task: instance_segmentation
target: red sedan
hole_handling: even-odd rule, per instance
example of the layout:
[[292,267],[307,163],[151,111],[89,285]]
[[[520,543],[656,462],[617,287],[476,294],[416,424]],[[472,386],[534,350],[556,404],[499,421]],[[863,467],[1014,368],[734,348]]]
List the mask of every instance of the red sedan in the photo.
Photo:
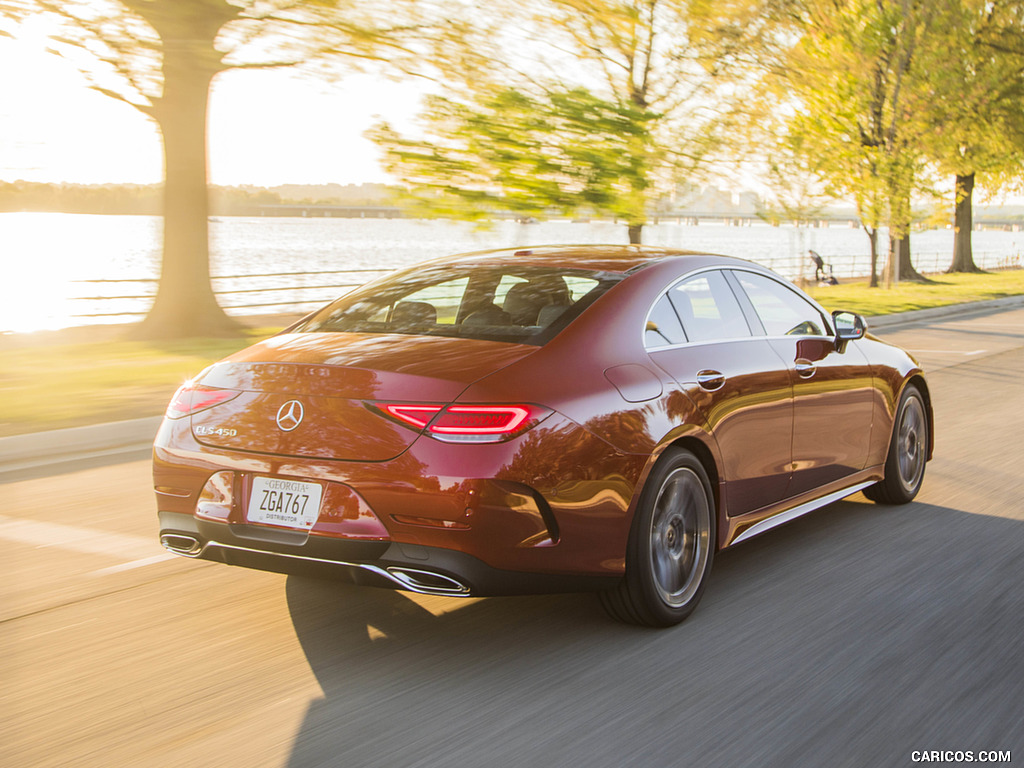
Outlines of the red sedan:
[[340,574],[357,582],[453,597],[593,589],[611,615],[625,621],[664,627],[685,619],[701,598],[716,551],[858,491],[883,504],[908,503],[919,491],[933,444],[931,399],[922,371],[908,353],[865,334],[864,319],[849,312],[828,313],[788,282],[758,265],[735,258],[633,246],[557,246],[466,254],[428,262],[357,289],[275,336],[204,370],[175,394],[154,446],[154,477],[163,546],[177,554],[262,569]]

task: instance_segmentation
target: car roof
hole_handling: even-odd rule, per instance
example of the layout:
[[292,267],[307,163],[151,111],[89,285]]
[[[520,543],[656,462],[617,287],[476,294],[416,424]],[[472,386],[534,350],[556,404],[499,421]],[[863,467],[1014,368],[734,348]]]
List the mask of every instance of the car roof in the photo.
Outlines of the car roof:
[[502,266],[506,265],[573,268],[609,272],[626,273],[665,259],[690,256],[707,258],[710,254],[703,252],[638,245],[577,244],[573,245],[547,245],[479,251],[444,257],[426,262],[430,266],[455,265]]

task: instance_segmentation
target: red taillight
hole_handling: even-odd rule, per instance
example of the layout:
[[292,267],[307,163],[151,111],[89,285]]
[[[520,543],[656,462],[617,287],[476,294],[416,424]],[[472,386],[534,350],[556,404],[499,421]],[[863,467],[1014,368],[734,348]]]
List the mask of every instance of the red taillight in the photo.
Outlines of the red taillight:
[[428,428],[431,433],[449,435],[505,435],[515,433],[530,418],[530,408],[523,406],[453,406],[448,407]]
[[405,404],[385,404],[381,403],[376,406],[388,414],[401,421],[418,429],[423,429],[437,413],[441,410],[442,406],[417,405]]
[[405,425],[422,431],[436,439],[449,442],[497,442],[511,438],[531,428],[549,415],[551,411],[540,406],[523,404],[509,405],[437,405],[415,404],[377,403],[374,407]]
[[202,387],[190,381],[180,387],[173,396],[166,412],[166,418],[177,419],[212,407],[228,401],[239,395],[239,391]]

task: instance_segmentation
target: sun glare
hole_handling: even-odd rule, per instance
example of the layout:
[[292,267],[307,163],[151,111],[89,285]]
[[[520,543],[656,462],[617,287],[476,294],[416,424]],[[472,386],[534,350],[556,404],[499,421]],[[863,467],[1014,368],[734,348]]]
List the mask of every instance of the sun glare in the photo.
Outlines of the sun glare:
[[0,70],[6,74],[0,81],[0,181],[15,181],[94,183],[117,182],[132,183],[157,183],[163,174],[159,138],[154,125],[135,109],[89,89],[86,81],[70,59],[63,59],[46,52],[48,27],[43,18],[28,20],[18,32],[17,39],[0,38]]
[[[251,184],[256,185],[385,182],[389,180],[379,166],[377,148],[362,135],[380,115],[401,126],[413,120],[426,86],[420,81],[395,82],[368,75],[349,75],[331,83],[294,70],[223,71],[215,80],[211,91],[208,135],[211,183],[223,185]],[[156,125],[135,108],[90,89],[74,60],[47,53],[49,27],[44,17],[36,17],[17,30],[18,39],[0,38],[0,72],[15,74],[0,79],[0,181],[68,182],[89,184],[112,183],[159,183],[162,177],[161,139]]]

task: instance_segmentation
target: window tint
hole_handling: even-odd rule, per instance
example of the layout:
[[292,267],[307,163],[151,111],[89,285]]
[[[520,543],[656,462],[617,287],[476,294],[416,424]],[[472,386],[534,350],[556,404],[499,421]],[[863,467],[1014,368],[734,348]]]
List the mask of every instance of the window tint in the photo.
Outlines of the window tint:
[[574,303],[591,292],[597,285],[598,281],[593,278],[585,277],[578,275],[564,275],[563,279],[568,287],[570,294],[571,301]]
[[825,335],[828,327],[819,311],[811,304],[793,290],[770,278],[752,273],[738,271],[734,273],[753,306],[763,325],[768,336],[797,335]]
[[664,295],[653,307],[646,321],[645,336],[645,346],[650,349],[682,343],[686,341],[678,316],[673,308],[667,295]]
[[527,279],[513,275],[503,275],[500,280],[495,292],[494,303],[500,306],[504,301],[512,287],[518,284],[527,282]]
[[550,267],[484,266],[469,264],[455,264],[429,268],[416,268],[391,275],[355,290],[313,315],[295,332],[334,332],[389,333],[452,336],[543,344],[594,300],[621,279],[622,275],[586,270],[566,270]]
[[738,302],[721,272],[706,272],[677,284],[669,291],[668,295],[681,321],[689,341],[705,341],[749,337],[751,333]]
[[451,325],[455,323],[460,305],[469,281],[469,277],[464,277],[455,280],[428,286],[403,298],[401,302],[394,306],[392,318],[407,306],[411,304],[421,304],[428,305],[434,312],[422,307],[421,312],[424,317],[430,319],[433,324],[444,324]]

